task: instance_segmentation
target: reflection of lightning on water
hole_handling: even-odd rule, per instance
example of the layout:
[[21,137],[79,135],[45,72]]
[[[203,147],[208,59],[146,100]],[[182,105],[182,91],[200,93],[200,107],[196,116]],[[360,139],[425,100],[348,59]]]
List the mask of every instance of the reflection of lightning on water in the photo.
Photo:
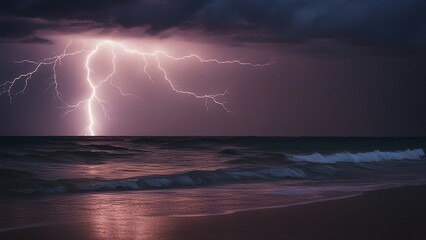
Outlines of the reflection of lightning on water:
[[[118,90],[121,95],[135,98],[139,98],[135,95],[127,93],[113,81],[117,79],[116,70],[117,50],[121,50],[129,54],[141,57],[143,61],[143,70],[149,80],[154,81],[147,69],[149,63],[153,62],[160,71],[172,90],[177,93],[188,95],[197,99],[203,99],[207,102],[210,101],[222,107],[225,111],[230,112],[226,105],[228,103],[218,100],[218,98],[227,94],[227,90],[221,93],[208,95],[200,95],[190,91],[178,90],[161,63],[161,56],[172,60],[179,61],[194,58],[203,63],[230,64],[247,65],[247,66],[258,67],[270,65],[272,63],[260,64],[256,64],[234,60],[222,61],[215,59],[204,59],[197,55],[193,54],[181,57],[174,57],[163,51],[147,52],[143,52],[129,48],[120,43],[108,40],[100,42],[91,51],[84,48],[80,50],[72,52],[67,52],[72,43],[70,43],[66,46],[61,54],[38,61],[26,60],[16,61],[17,64],[30,64],[34,66],[32,70],[0,85],[2,89],[0,94],[7,94],[11,103],[14,95],[25,93],[32,77],[43,66],[51,66],[53,72],[48,86],[46,91],[53,88],[56,96],[64,105],[67,110],[65,114],[72,112],[81,107],[85,107],[87,113],[87,117],[89,122],[85,130],[85,134],[95,136],[95,131],[96,119],[94,114],[94,110],[95,105],[99,106],[107,117],[108,106],[107,102],[99,98],[97,93],[101,86],[107,83]],[[57,71],[61,64],[62,59],[79,54],[88,53],[85,60],[86,80],[91,89],[91,93],[89,97],[80,101],[75,104],[70,104],[65,100],[58,87]],[[106,78],[99,81],[94,81],[94,72],[91,68],[91,63],[94,57],[100,50],[104,46],[109,47],[112,54],[111,62],[113,67]],[[151,57],[154,61],[149,61]]]

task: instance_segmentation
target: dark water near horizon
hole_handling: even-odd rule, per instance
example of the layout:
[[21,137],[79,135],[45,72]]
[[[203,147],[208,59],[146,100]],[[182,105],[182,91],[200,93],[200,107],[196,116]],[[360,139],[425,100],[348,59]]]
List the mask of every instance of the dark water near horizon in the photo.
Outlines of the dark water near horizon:
[[[96,229],[109,229],[112,225],[128,223],[139,217],[184,216],[222,214],[251,209],[275,207],[350,196],[369,190],[426,183],[426,138],[291,138],[269,137],[0,137],[0,217],[0,232],[18,227],[55,221],[70,221],[78,216],[84,216],[84,220],[96,225]],[[100,219],[93,216],[105,216]]]

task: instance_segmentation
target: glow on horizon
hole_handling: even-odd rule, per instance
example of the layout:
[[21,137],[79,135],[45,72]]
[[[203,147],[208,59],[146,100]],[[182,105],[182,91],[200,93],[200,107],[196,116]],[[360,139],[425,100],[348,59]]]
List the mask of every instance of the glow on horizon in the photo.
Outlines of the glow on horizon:
[[[197,99],[205,100],[206,104],[210,101],[222,107],[226,112],[231,113],[231,110],[227,107],[228,103],[219,100],[219,97],[226,95],[228,90],[215,94],[200,95],[190,91],[181,90],[177,88],[168,74],[166,69],[162,65],[160,57],[164,57],[176,61],[183,61],[192,58],[196,59],[201,63],[230,64],[237,64],[242,66],[261,67],[267,66],[273,63],[256,64],[237,60],[220,60],[212,58],[205,59],[200,56],[195,54],[191,54],[180,57],[175,57],[163,51],[145,52],[130,48],[117,41],[109,40],[103,40],[97,42],[95,47],[89,51],[85,46],[80,50],[72,52],[67,52],[72,43],[67,44],[62,53],[58,55],[38,61],[34,61],[26,59],[14,62],[18,64],[30,64],[35,66],[31,71],[21,74],[17,77],[0,85],[2,88],[0,95],[7,94],[11,103],[12,101],[12,94],[13,88],[16,88],[19,81],[24,81],[22,88],[18,90],[15,94],[25,93],[29,81],[36,72],[43,66],[52,66],[52,73],[51,80],[46,90],[54,88],[56,97],[65,105],[62,107],[67,109],[64,115],[74,111],[81,107],[85,107],[88,121],[87,125],[83,132],[85,135],[96,136],[96,118],[94,110],[96,103],[102,110],[104,115],[108,117],[108,103],[100,98],[98,94],[98,89],[106,83],[108,83],[113,87],[118,90],[121,95],[139,99],[136,95],[125,92],[125,91],[112,81],[116,76],[117,62],[117,58],[116,51],[119,49],[130,55],[134,55],[142,58],[143,62],[143,71],[149,80],[154,81],[147,69],[148,64],[154,63],[162,74],[164,79],[175,93],[187,95]],[[77,102],[76,104],[70,104],[64,100],[63,96],[58,88],[57,71],[61,63],[62,59],[83,53],[87,53],[85,60],[86,81],[91,91],[90,96]],[[112,54],[111,62],[112,68],[108,75],[97,83],[93,80],[94,71],[91,66],[94,56],[104,47],[108,47]],[[154,61],[149,61],[151,57]]]

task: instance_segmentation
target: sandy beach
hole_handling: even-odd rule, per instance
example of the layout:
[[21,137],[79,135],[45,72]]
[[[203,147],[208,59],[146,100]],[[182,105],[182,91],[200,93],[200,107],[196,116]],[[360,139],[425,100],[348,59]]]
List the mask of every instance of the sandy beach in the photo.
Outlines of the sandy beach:
[[[326,201],[281,208],[247,211],[224,215],[192,217],[163,217],[134,219],[133,223],[124,223],[129,228],[123,229],[118,227],[121,223],[117,221],[117,229],[112,225],[107,229],[97,229],[96,225],[91,224],[86,215],[82,216],[70,209],[63,209],[71,215],[75,215],[77,220],[72,222],[61,222],[61,219],[52,219],[52,224],[45,225],[41,224],[29,225],[18,228],[2,229],[0,233],[0,239],[165,239],[279,239],[421,239],[426,239],[426,230],[423,226],[426,222],[426,186],[422,185],[366,192],[361,195],[343,199]],[[112,222],[114,215],[107,215],[111,218],[102,220]],[[36,209],[33,214],[44,209]]]

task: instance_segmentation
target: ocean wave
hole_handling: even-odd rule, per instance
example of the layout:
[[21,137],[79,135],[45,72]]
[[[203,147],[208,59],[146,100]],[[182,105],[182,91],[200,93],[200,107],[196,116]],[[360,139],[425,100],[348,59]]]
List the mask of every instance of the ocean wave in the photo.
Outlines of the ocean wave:
[[124,158],[130,158],[145,151],[141,150],[133,151],[117,150],[110,150],[84,149],[81,148],[73,150],[30,150],[26,152],[17,152],[6,154],[0,152],[0,160],[2,159],[12,161],[23,161],[27,162],[36,161],[42,162],[61,163],[77,163],[98,164],[111,159]]
[[288,164],[289,162],[286,155],[282,154],[274,153],[270,154],[265,154],[262,156],[242,156],[238,158],[226,161],[227,164],[240,165],[246,164],[249,165],[266,165],[264,164],[271,165],[277,165]]
[[151,176],[134,179],[114,180],[88,187],[81,188],[84,190],[117,190],[121,189],[138,190],[159,189],[192,187],[214,185],[233,183],[244,183],[256,181],[267,181],[283,179],[302,179],[307,177],[307,174],[302,169],[292,168],[283,168],[279,169],[270,169],[248,170],[226,170],[204,171],[194,171],[178,174],[163,176]]
[[47,180],[37,178],[31,174],[24,172],[18,175],[18,171],[10,170],[6,170],[2,177],[7,179],[8,184],[0,184],[0,192],[16,194],[56,194],[68,192],[92,192],[103,191],[126,190],[148,190],[159,189],[182,188],[188,188],[228,184],[257,182],[262,181],[273,181],[287,179],[303,179],[307,178],[309,174],[304,169],[292,168],[267,168],[263,169],[241,170],[243,169],[229,170],[229,169],[206,171],[197,170],[178,174],[151,176],[143,176],[138,178],[106,180],[90,179],[69,179]]
[[223,149],[219,151],[219,154],[226,155],[240,155],[240,154],[236,149],[230,148],[225,148],[227,149]]
[[[99,144],[80,144],[80,146],[79,147],[83,149],[94,150],[113,151],[135,151],[135,149],[132,149],[124,146],[120,146],[108,144],[103,144],[105,145]],[[136,150],[141,151],[143,151],[144,150],[138,149]]]
[[61,188],[64,193],[66,188],[72,189],[71,185],[65,181],[61,180],[47,180],[39,178],[33,173],[28,171],[6,168],[2,168],[0,171],[0,193],[8,194],[23,194],[46,193],[57,193]]
[[295,162],[327,163],[347,162],[356,163],[378,162],[382,161],[403,160],[419,160],[425,157],[425,152],[421,149],[414,149],[412,150],[408,149],[404,151],[380,151],[378,150],[370,152],[354,153],[348,152],[344,152],[332,154],[325,154],[317,153],[302,155],[292,155],[288,156],[288,160]]
[[189,149],[193,150],[195,149],[199,149],[203,150],[210,149],[210,144],[214,144],[214,141],[218,141],[212,137],[212,139],[208,138],[198,137],[138,137],[136,138],[129,139],[130,142],[139,145],[139,146],[150,145],[154,146],[160,149]]

